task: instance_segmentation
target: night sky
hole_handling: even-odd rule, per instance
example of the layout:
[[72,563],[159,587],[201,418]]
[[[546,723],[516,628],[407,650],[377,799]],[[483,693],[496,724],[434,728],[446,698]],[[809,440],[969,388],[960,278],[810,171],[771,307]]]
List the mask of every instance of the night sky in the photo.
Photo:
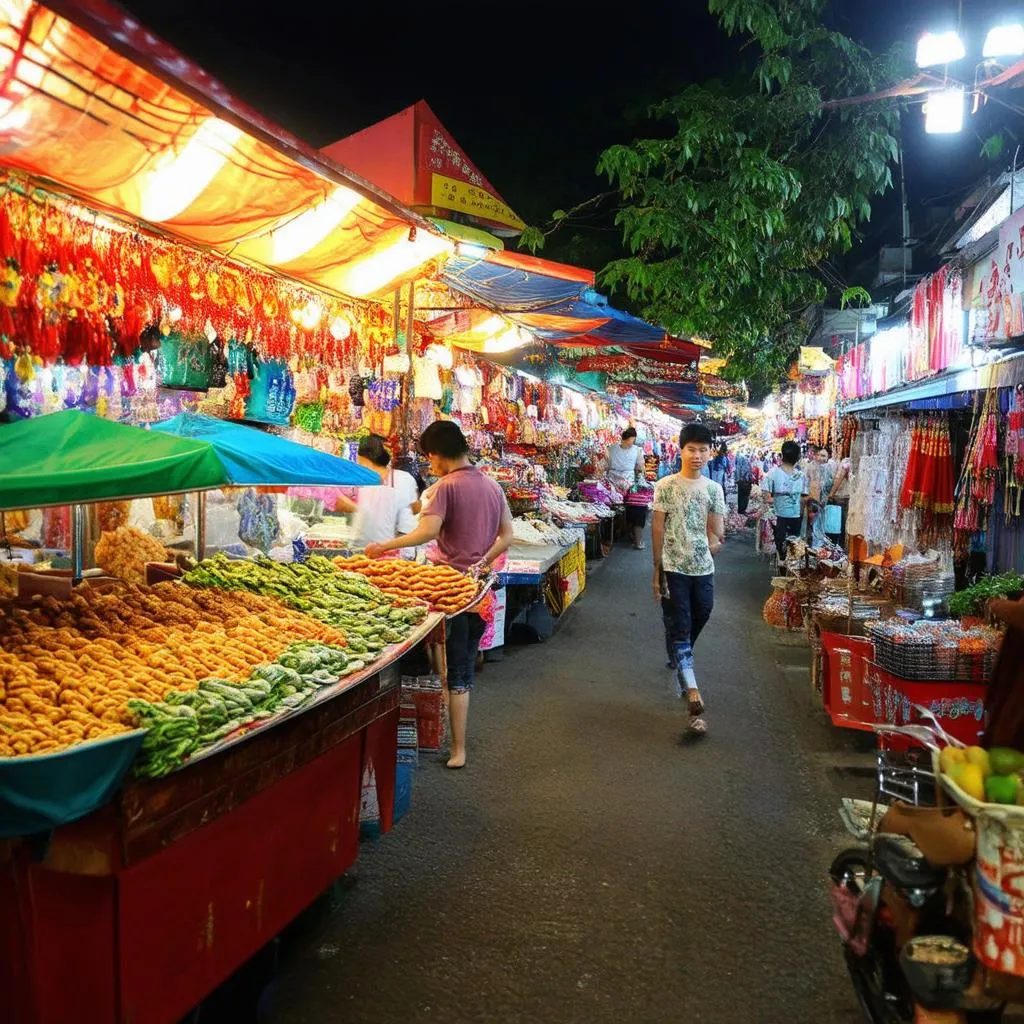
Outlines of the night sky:
[[[124,5],[152,29],[218,77],[250,105],[316,146],[325,145],[424,98],[483,173],[527,222],[534,223],[603,189],[593,170],[604,146],[629,141],[647,131],[644,113],[649,104],[690,83],[730,74],[739,59],[737,45],[721,32],[702,0],[519,0],[515,3],[455,0],[336,3],[319,0],[279,5],[265,14],[255,5],[219,0],[130,0]],[[919,109],[904,116],[909,191],[914,204],[954,201],[964,186],[987,169],[977,158],[982,139],[970,131],[955,139],[923,136]],[[837,27],[875,47],[914,40],[926,26],[956,21],[957,0],[837,0]],[[1003,0],[963,0],[965,30],[984,21]],[[874,233],[885,236],[895,211],[892,203],[881,205]],[[601,246],[572,253],[581,262],[600,262]],[[607,231],[607,245],[614,245],[615,232]]]

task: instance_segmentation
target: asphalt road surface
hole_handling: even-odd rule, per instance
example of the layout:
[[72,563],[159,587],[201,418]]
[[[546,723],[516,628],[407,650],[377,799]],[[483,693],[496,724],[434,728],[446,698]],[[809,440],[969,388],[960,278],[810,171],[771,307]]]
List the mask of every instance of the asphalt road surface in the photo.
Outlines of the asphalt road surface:
[[830,727],[810,694],[807,648],[785,645],[760,619],[770,574],[746,540],[730,540],[719,560],[715,613],[696,650],[696,666],[708,709],[709,734],[696,742],[683,739],[684,713],[666,669],[660,613],[650,594],[650,554],[620,547],[592,574],[586,593],[561,630],[547,644],[511,649],[503,663],[488,665],[478,681],[471,708],[469,766],[453,773],[433,754],[420,759],[411,813],[385,839],[361,849],[357,883],[337,894],[330,913],[322,909],[280,948],[279,965],[260,1012],[263,1024],[390,1024],[419,1021],[654,1024],[684,1022],[851,1024],[860,1020],[832,926],[824,877],[832,854],[845,843],[835,808],[841,785],[833,767],[852,758],[851,740]]

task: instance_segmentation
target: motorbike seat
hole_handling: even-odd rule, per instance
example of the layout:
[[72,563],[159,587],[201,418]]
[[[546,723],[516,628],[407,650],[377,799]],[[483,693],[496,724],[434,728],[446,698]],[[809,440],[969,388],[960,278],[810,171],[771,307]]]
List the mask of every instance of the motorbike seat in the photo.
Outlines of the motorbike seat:
[[946,877],[946,869],[930,864],[918,851],[916,855],[908,850],[907,840],[898,836],[877,835],[873,847],[874,859],[880,873],[890,883],[901,889],[927,890],[941,888]]

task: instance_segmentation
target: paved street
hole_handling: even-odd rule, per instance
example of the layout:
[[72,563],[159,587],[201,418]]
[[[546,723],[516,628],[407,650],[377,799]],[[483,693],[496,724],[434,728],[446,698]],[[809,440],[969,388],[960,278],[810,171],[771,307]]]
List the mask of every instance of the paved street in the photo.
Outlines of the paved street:
[[283,947],[281,969],[264,1003],[266,1024],[392,1024],[399,1021],[490,1022],[726,1022],[852,1024],[860,1019],[844,972],[823,880],[832,852],[842,844],[831,765],[850,758],[850,741],[830,728],[810,699],[806,648],[780,644],[759,617],[769,573],[747,542],[732,540],[719,560],[717,608],[697,650],[697,670],[708,707],[709,736],[701,742],[682,742],[683,706],[674,697],[664,655],[659,611],[649,594],[650,554],[620,548],[593,575],[585,597],[563,629],[547,644],[511,650],[504,663],[488,665],[473,696],[469,768],[453,774],[432,756],[417,772],[413,811],[385,840],[362,849],[357,884],[342,893],[335,908]]

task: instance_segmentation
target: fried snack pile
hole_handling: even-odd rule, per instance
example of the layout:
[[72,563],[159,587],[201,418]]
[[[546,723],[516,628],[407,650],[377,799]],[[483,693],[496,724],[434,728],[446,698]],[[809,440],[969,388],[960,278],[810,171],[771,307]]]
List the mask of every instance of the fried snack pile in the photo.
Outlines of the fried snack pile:
[[392,597],[415,598],[428,602],[433,609],[451,615],[466,607],[477,594],[480,583],[449,566],[420,564],[400,559],[384,559],[372,560],[359,555],[349,558],[334,558],[334,563],[340,570],[360,573],[372,581],[381,590]]
[[346,639],[339,630],[289,609],[276,600],[249,594],[193,590],[176,583],[161,583],[149,588],[127,585],[112,594],[81,587],[67,602],[46,596],[23,608],[10,601],[0,601],[0,757],[51,752],[82,741],[115,735],[131,728],[128,700],[160,701],[170,690],[192,690],[208,676],[241,683],[255,666],[275,659],[295,641],[310,640],[345,647]]
[[134,527],[121,526],[111,532],[103,532],[95,548],[96,563],[108,574],[132,583],[141,584],[145,582],[145,566],[147,562],[161,562],[169,560],[167,551],[160,542]]

